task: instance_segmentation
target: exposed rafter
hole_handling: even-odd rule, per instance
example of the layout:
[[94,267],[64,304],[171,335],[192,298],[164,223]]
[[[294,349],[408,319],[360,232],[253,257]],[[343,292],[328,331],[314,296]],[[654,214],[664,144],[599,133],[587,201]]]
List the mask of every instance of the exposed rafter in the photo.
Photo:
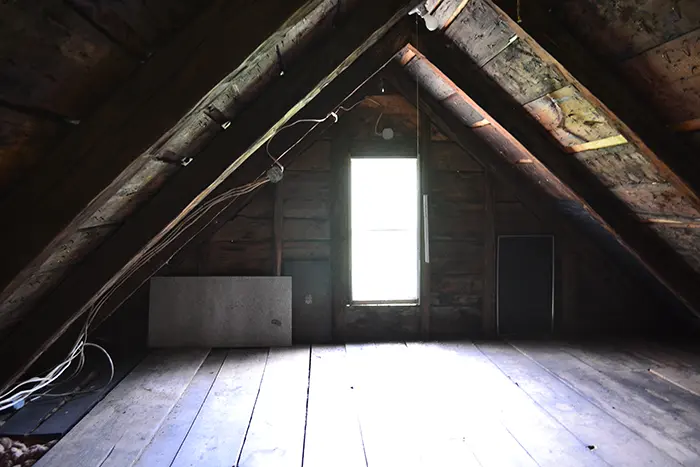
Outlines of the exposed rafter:
[[[190,115],[202,98],[233,71],[253,67],[275,50],[278,40],[306,20],[305,29],[314,26],[307,16],[321,4],[322,0],[266,0],[262,2],[233,2],[217,1],[170,44],[156,54],[90,118],[83,121],[67,139],[55,149],[43,167],[29,182],[20,187],[0,205],[0,211],[13,221],[0,231],[0,255],[4,258],[0,266],[0,302],[8,297],[30,277],[80,226],[93,213],[103,205],[121,188],[122,183],[150,162],[149,150],[187,114],[200,127],[202,118]],[[255,24],[254,28],[230,27],[241,19]],[[217,128],[217,122],[210,120],[207,125]]]
[[562,25],[554,19],[541,2],[512,0],[487,0],[499,15],[517,35],[519,39],[527,43],[544,62],[552,65],[590,102],[596,106],[613,123],[627,141],[631,141],[646,158],[682,193],[698,208],[700,208],[700,168],[694,156],[696,152],[675,135],[671,129],[643,104],[624,82],[585,47],[578,43]]
[[[144,251],[155,245],[228,177],[233,173],[281,127],[328,87],[363,55],[383,37],[378,46],[394,54],[407,43],[409,27],[414,23],[408,19],[397,25],[407,14],[414,2],[405,0],[388,0],[377,4],[364,3],[354,10],[322,43],[310,50],[279,78],[255,101],[232,121],[229,129],[221,134],[198,156],[197,161],[176,176],[122,227],[92,254],[23,322],[3,344],[0,352],[18,356],[1,370],[0,379],[5,387],[20,376],[37,358],[84,314],[97,297],[120,281],[120,273],[138,262]],[[355,74],[356,82],[344,83],[351,87],[335,98],[340,102],[374,72],[377,68],[365,71],[365,78]],[[378,57],[387,55],[377,52]]]
[[596,179],[570,159],[538,122],[503,89],[489,78],[466,56],[453,47],[451,42],[443,37],[426,33],[421,36],[420,51],[460,89],[464,91],[470,105],[502,132],[510,135],[568,187],[610,226],[628,248],[642,261],[652,274],[697,313],[700,308],[700,297],[696,285],[696,274],[682,258],[651,230],[637,220],[627,206]]

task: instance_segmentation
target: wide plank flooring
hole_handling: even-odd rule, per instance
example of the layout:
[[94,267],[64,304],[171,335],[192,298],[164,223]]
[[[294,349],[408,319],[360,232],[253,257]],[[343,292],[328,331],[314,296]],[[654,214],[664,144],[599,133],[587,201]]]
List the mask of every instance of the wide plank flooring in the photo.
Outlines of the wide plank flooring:
[[700,411],[698,355],[652,343],[587,344],[563,342],[477,342],[401,343],[300,347],[252,350],[160,351],[152,353],[36,465],[43,466],[250,466],[338,467],[441,466],[700,466]]

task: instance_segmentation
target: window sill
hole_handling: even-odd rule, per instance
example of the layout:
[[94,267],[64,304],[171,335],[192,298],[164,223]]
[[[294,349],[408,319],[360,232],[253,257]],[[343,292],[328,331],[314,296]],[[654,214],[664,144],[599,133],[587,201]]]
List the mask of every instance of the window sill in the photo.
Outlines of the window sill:
[[421,305],[419,301],[410,301],[400,302],[352,302],[346,305],[346,308],[361,307],[412,307]]

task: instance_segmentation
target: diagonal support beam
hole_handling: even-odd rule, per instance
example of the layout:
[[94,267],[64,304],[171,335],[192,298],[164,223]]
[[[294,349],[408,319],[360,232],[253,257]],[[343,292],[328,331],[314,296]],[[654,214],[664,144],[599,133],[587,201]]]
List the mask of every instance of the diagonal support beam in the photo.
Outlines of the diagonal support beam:
[[585,47],[581,45],[539,1],[499,0],[486,0],[522,41],[528,44],[542,60],[557,69],[582,95],[608,118],[628,141],[632,142],[645,157],[685,196],[696,206],[700,210],[700,169],[695,156],[697,151],[687,145],[638,98],[623,81]]
[[692,310],[698,315],[700,308],[700,292],[696,285],[696,273],[683,259],[652,231],[637,221],[626,205],[606,188],[603,184],[568,158],[540,124],[504,90],[483,73],[470,59],[460,52],[444,37],[426,33],[421,38],[420,51],[460,89],[464,91],[470,105],[502,132],[509,135],[521,144],[567,186],[607,224],[653,275]]
[[[330,36],[325,38],[263,92],[258,99],[232,121],[230,128],[218,136],[197,158],[196,162],[174,176],[172,180],[123,226],[80,265],[27,319],[20,323],[0,348],[0,355],[13,355],[12,361],[0,370],[0,381],[6,386],[17,379],[37,358],[84,314],[96,300],[124,279],[123,273],[139,262],[146,251],[156,244],[268,140],[280,128],[327,88],[333,90],[332,83],[351,67],[360,57],[374,46],[385,50],[384,54],[372,52],[385,57],[395,54],[406,44],[413,22],[406,18],[413,2],[405,0],[387,0],[382,2],[362,3]],[[337,97],[340,101],[363,83],[359,80],[344,83],[353,87]],[[368,76],[375,72],[375,68],[368,71]]]
[[[262,0],[254,2],[231,2],[216,0],[204,13],[183,30],[173,42],[157,53],[94,114],[84,121],[55,149],[37,174],[2,201],[0,210],[6,218],[14,220],[0,231],[0,297],[8,297],[53,253],[54,249],[78,229],[79,225],[122,187],[116,181],[129,179],[148,159],[147,154],[150,148],[196,106],[202,97],[233,71],[256,65],[279,38],[279,34],[292,31],[322,0]],[[252,27],[231,27],[242,19],[256,26]],[[315,26],[312,20],[301,29]]]

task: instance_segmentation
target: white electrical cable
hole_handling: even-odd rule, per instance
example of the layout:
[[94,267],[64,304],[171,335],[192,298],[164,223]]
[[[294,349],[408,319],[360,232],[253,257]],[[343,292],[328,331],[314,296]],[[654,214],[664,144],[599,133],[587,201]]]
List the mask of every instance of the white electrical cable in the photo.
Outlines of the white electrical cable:
[[[139,269],[164,249],[181,234],[195,223],[214,206],[220,203],[238,198],[253,191],[269,182],[264,173],[251,183],[227,191],[202,204],[188,214],[176,226],[165,233],[154,243],[148,245],[142,255],[119,272],[116,281],[103,287],[96,295],[96,299],[85,305],[82,310],[87,309],[87,317],[72,349],[66,358],[44,376],[27,379],[0,395],[0,411],[22,404],[35,393],[53,384],[71,365],[75,359],[79,359],[77,369],[67,380],[76,376],[84,366],[85,358],[85,347],[95,347],[102,351],[107,358],[111,369],[110,381],[102,389],[110,384],[114,377],[114,364],[110,355],[103,347],[87,341],[89,328],[101,308],[121,286]],[[322,119],[301,119],[281,127],[266,141],[266,152],[276,165],[284,169],[278,161],[301,142],[317,126],[333,117],[336,124],[339,119],[338,111],[349,112],[365,100],[363,99],[348,108],[340,106]],[[312,127],[299,139],[276,158],[272,156],[269,149],[271,141],[278,133],[300,123],[315,123]],[[72,393],[58,394],[45,393],[36,395],[32,400],[39,397],[66,396],[93,391],[77,391]],[[18,390],[30,384],[35,384],[29,389]]]

